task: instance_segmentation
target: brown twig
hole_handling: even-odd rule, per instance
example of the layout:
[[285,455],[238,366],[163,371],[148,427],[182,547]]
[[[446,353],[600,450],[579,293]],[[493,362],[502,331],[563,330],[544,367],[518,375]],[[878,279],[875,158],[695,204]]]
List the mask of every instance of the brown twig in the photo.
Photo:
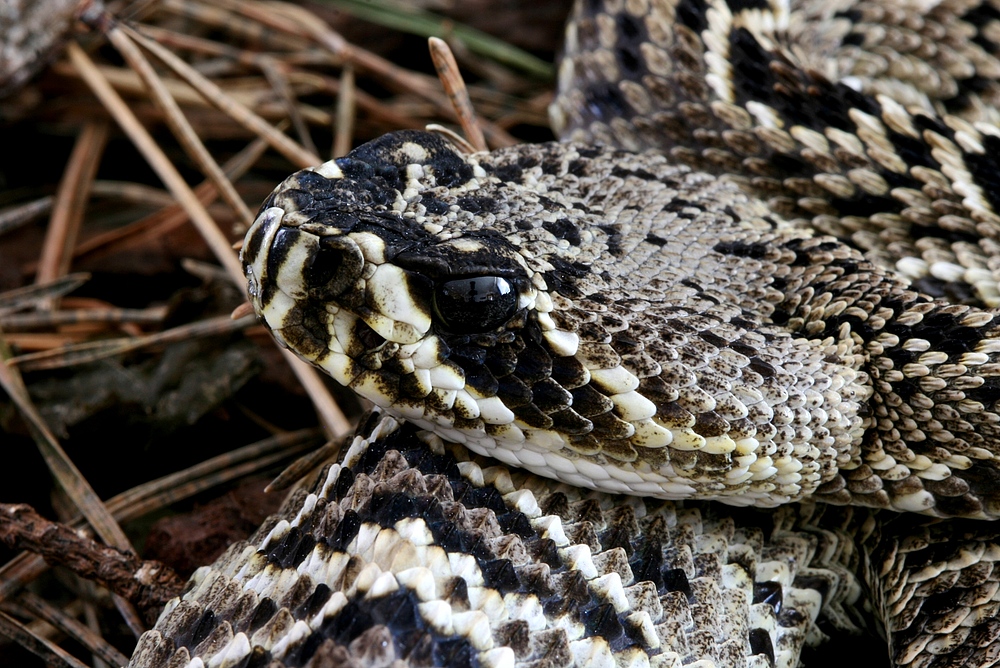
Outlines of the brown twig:
[[[277,435],[202,462],[182,471],[139,485],[108,500],[107,506],[117,520],[124,522],[189,498],[194,495],[246,476],[266,470],[280,462],[314,447],[321,435],[318,429],[306,429],[295,432]],[[0,600],[7,599],[45,570],[45,562],[36,554],[22,553],[0,568]],[[70,521],[75,530],[83,527],[79,521]]]
[[468,141],[476,151],[487,151],[488,147],[476,117],[466,86],[454,57],[447,43],[437,37],[430,37],[428,41],[429,50],[441,83],[448,96],[458,120]]
[[72,254],[83,218],[83,213],[108,135],[108,123],[104,121],[93,121],[85,124],[77,140],[63,175],[55,201],[36,276],[36,283],[44,284],[66,274],[70,266]]
[[8,548],[31,551],[40,555],[50,563],[65,566],[81,577],[97,582],[135,604],[148,622],[153,622],[165,603],[183,591],[184,581],[171,569],[158,562],[141,560],[133,554],[102,545],[93,540],[82,536],[69,527],[46,520],[25,504],[0,504],[0,539]]

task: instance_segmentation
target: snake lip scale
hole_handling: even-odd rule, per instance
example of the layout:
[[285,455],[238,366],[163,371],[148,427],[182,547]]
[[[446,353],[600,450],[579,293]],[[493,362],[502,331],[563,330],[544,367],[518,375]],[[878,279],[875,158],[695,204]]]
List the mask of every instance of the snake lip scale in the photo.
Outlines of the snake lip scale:
[[169,606],[133,656],[133,666],[307,665],[629,666],[796,666],[802,649],[831,633],[880,627],[895,666],[989,666],[1000,658],[1000,572],[995,520],[1000,514],[1000,263],[1000,132],[998,128],[1000,8],[958,0],[931,4],[741,0],[579,2],[570,20],[552,120],[563,141],[469,154],[440,134],[410,131],[388,134],[340,158],[289,176],[262,205],[241,252],[251,304],[278,341],[379,407],[360,429],[342,461],[326,466],[289,498],[281,514],[193,577],[190,592]]

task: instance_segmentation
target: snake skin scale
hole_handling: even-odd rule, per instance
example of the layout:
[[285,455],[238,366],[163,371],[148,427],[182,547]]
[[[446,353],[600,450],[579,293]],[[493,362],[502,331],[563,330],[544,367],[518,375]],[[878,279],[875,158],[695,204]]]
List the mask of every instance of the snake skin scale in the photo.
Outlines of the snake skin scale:
[[441,135],[409,131],[387,135],[337,160],[292,175],[265,201],[241,251],[252,305],[278,341],[378,406],[340,463],[328,465],[289,499],[281,515],[192,578],[191,588],[141,640],[130,666],[591,666],[625,667],[796,666],[803,646],[821,642],[829,632],[881,631],[894,666],[988,666],[1000,663],[1000,545],[994,520],[1000,513],[1000,220],[999,7],[977,1],[768,3],[761,0],[579,2],[569,24],[552,124],[567,143],[522,146],[470,155]]

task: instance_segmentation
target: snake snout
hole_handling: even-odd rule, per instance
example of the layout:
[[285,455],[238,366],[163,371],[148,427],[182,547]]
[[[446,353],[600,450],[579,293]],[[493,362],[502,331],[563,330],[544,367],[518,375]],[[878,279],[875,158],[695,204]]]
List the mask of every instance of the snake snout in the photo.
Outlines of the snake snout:
[[270,281],[279,290],[294,299],[304,299],[326,302],[333,301],[360,278],[365,261],[362,251],[352,239],[342,236],[321,236],[289,226],[272,224],[262,215],[248,233],[243,256],[244,266],[252,289],[254,278]]

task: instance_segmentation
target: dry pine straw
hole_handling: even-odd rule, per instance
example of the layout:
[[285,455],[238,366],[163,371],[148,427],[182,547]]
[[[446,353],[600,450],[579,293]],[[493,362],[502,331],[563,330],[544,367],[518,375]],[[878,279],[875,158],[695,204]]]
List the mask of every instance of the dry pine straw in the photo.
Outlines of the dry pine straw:
[[[229,318],[242,299],[242,278],[233,248],[263,197],[286,174],[388,131],[442,122],[456,128],[452,98],[462,94],[437,83],[424,41],[323,8],[235,0],[156,2],[93,4],[69,31],[72,37],[41,75],[0,102],[0,130],[6,145],[34,145],[0,171],[0,353],[7,362],[0,366],[0,424],[9,459],[0,486],[0,538],[8,547],[0,574],[0,631],[51,665],[76,666],[95,661],[120,664],[158,607],[182,585],[176,574],[138,556],[151,514],[160,516],[210,501],[249,476],[265,480],[329,436],[345,434],[350,424],[325,382],[309,368],[281,356],[252,318]],[[472,144],[494,146],[545,138],[549,83],[470,51],[485,48],[465,26],[435,19],[431,24],[471,41],[455,44],[459,68],[475,75],[469,92],[479,123],[471,126],[466,106],[463,124]],[[554,52],[564,9],[556,6],[551,16],[526,22],[544,28],[542,54]],[[27,665],[39,660],[10,643],[0,646],[0,663]],[[70,567],[54,573],[38,555]],[[490,22],[509,35],[502,21],[524,21],[515,15]],[[413,71],[395,63],[417,63]]]

